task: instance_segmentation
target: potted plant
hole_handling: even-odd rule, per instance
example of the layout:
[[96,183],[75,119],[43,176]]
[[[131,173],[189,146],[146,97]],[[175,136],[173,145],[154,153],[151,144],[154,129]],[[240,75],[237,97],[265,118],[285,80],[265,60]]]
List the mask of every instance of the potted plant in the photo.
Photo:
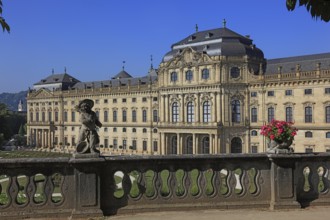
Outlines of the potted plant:
[[293,126],[294,122],[289,122],[276,120],[272,120],[269,124],[262,126],[260,134],[264,136],[271,142],[269,142],[269,146],[267,152],[270,153],[275,153],[282,152],[279,150],[284,150],[284,152],[293,152],[293,149],[290,147],[294,139],[295,135],[296,137],[298,129]]

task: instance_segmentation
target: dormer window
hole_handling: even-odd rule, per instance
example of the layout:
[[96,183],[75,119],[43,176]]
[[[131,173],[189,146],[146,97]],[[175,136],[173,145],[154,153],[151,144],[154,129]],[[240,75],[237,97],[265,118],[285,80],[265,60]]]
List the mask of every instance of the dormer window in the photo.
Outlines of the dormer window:
[[188,41],[192,41],[197,38],[196,37],[196,36],[193,35],[189,37]]
[[58,78],[54,78],[54,81],[58,82],[56,81],[60,80]]
[[207,39],[213,36],[213,33],[209,33],[211,32],[207,33],[205,36],[205,39]]

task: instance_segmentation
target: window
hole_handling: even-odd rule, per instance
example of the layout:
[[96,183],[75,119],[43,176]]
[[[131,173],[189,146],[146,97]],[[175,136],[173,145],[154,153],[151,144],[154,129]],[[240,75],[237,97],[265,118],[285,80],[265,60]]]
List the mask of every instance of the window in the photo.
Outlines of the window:
[[117,99],[113,99],[113,103],[117,103]]
[[306,107],[305,108],[305,123],[312,123],[312,107],[308,106]]
[[176,72],[172,72],[170,76],[171,78],[171,82],[176,82],[178,78],[177,73]]
[[122,112],[122,122],[126,122],[127,120],[127,112],[128,111],[124,110]]
[[274,91],[268,91],[267,94],[267,96],[271,97],[274,96]]
[[147,129],[145,128],[143,128],[143,133],[147,133]]
[[292,90],[285,90],[285,95],[288,96],[292,96],[293,92],[292,94]]
[[153,133],[157,133],[158,131],[155,127],[153,130]]
[[191,70],[187,70],[189,71],[186,71],[186,79],[187,81],[191,81],[193,78],[193,72]]
[[158,101],[158,97],[153,97],[153,101],[156,102]]
[[305,131],[305,137],[308,138],[312,138],[313,137],[313,133],[311,131],[307,131],[306,133]]
[[132,150],[136,150],[137,148],[137,140],[132,140]]
[[99,100],[98,99],[94,101],[96,102],[94,103],[99,104]]
[[268,110],[268,122],[271,122],[274,118],[275,120],[275,114],[274,107],[269,107]]
[[305,95],[311,95],[312,93],[312,89],[305,89],[304,92]]
[[172,122],[178,122],[179,120],[179,114],[178,103],[176,102],[175,101],[172,105]]
[[231,78],[238,78],[240,75],[240,69],[237,67],[232,67],[230,71],[230,74]]
[[194,106],[192,102],[188,102],[187,105],[187,122],[190,123],[194,122]]
[[[75,101],[71,101],[71,105],[75,105]],[[51,105],[51,103],[48,104]]]
[[142,100],[142,102],[147,102],[147,98],[145,97],[143,97]]
[[136,110],[132,110],[132,122],[137,122],[137,115]]
[[156,152],[158,151],[158,142],[157,141],[153,141],[153,151]]
[[113,132],[117,132],[117,128],[115,126],[113,129]]
[[136,103],[134,102],[136,102],[136,98],[132,98],[132,102]]
[[[105,104],[108,103],[108,99],[104,99],[104,102]],[[106,138],[106,140],[107,140],[107,139]]]
[[205,80],[209,78],[209,70],[205,68],[205,69],[202,70],[202,79],[206,79]]
[[71,113],[71,121],[74,122],[75,122],[75,112],[73,110]]
[[104,147],[107,148],[109,147],[109,143],[108,139],[104,139]]
[[126,98],[123,98],[122,101],[122,103],[126,103]]
[[127,149],[127,140],[125,139],[124,138],[122,143],[123,145],[123,149]]
[[153,110],[153,122],[158,122],[158,111],[157,110]]
[[313,153],[313,148],[308,147],[306,148],[305,149],[305,153]]
[[71,141],[72,146],[76,146],[75,137],[73,137],[72,136]]
[[143,122],[147,122],[147,110],[143,110],[142,113],[142,120]]
[[292,107],[286,107],[285,111],[286,113],[286,122],[293,122],[293,112]]
[[251,153],[258,153],[258,146],[253,145],[251,148]]
[[104,129],[104,132],[108,132],[108,128],[106,126]]
[[231,153],[242,153],[242,140],[238,137],[236,137],[232,139],[231,142]]
[[330,106],[326,106],[328,107],[325,107],[325,113],[326,123],[330,123]]
[[59,114],[58,111],[55,111],[55,122],[58,122],[59,118]]
[[326,134],[326,138],[330,138],[330,132],[327,132]]
[[71,131],[75,131],[75,127],[72,126],[71,129]]
[[257,97],[257,92],[251,92],[250,95],[252,97]]
[[113,110],[113,122],[117,122],[117,111],[115,110]]
[[49,111],[48,114],[48,121],[51,122],[52,120],[52,112]]
[[147,151],[147,141],[145,139],[143,142],[143,151]]
[[325,94],[330,94],[330,88],[325,88]]
[[67,122],[68,120],[68,112],[66,110],[64,113],[64,122]]
[[132,133],[136,133],[136,128],[132,128]]
[[100,115],[98,110],[96,111],[95,112],[95,113],[97,117],[98,118],[99,118],[99,114]]
[[251,122],[255,123],[256,121],[257,123],[258,117],[257,112],[257,108],[256,107],[252,107],[254,108],[251,108]]
[[106,109],[104,112],[104,122],[108,122],[108,111]]
[[45,112],[42,112],[42,122],[45,122]]
[[211,120],[211,108],[210,103],[209,101],[205,101],[203,104],[203,122],[210,122]]
[[33,119],[33,112],[30,112],[30,120],[32,123]]
[[209,154],[210,152],[209,137],[204,137],[202,140],[202,154]]
[[256,130],[252,130],[251,132],[251,136],[257,136],[258,134]]
[[186,146],[185,153],[188,154],[193,154],[193,138],[192,136],[188,136],[187,140],[186,141]]
[[237,123],[239,123],[241,120],[240,115],[241,117],[240,106],[240,102],[237,100],[233,100],[232,103],[232,122]]
[[126,130],[128,129],[124,128],[123,127],[122,132],[126,133]]
[[113,148],[116,149],[117,149],[118,145],[118,140],[117,139],[113,139]]
[[177,154],[177,136],[173,136],[171,139],[171,154]]

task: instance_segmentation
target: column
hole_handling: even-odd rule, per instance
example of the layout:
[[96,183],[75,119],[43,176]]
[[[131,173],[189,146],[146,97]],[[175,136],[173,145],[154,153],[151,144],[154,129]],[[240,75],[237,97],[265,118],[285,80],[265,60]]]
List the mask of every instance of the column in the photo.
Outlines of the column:
[[215,148],[214,154],[218,154],[219,153],[219,149],[218,144],[219,143],[218,140],[218,134],[215,134],[215,141],[214,139],[215,143],[215,147],[214,150]]
[[209,150],[210,150],[209,154],[213,154],[214,150],[213,151],[214,147],[213,140],[213,135],[211,134],[209,134]]
[[165,148],[165,133],[160,133],[160,155],[165,155],[165,151],[166,153]]
[[222,122],[221,117],[221,93],[218,93],[217,91],[216,102],[217,103],[216,108],[217,120],[218,122]]
[[182,154],[182,147],[180,141],[181,143],[180,138],[180,133],[177,133],[177,154]]
[[193,133],[193,154],[195,155],[197,153],[196,148],[196,135],[197,134]]

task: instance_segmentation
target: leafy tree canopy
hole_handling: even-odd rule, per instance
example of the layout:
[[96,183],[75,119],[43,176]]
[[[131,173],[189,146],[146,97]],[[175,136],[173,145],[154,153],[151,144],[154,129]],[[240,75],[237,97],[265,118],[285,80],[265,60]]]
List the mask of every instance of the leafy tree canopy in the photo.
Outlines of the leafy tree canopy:
[[[299,0],[299,6],[305,6],[307,10],[311,15],[312,17],[317,19],[319,18],[324,21],[329,23],[330,19],[330,0]],[[297,4],[297,0],[286,0],[286,6],[289,11],[293,11],[295,8]]]
[[6,32],[10,33],[10,27],[6,22],[4,18],[2,16],[2,9],[3,7],[2,0],[0,0],[0,23],[3,30],[4,31],[8,31]]

